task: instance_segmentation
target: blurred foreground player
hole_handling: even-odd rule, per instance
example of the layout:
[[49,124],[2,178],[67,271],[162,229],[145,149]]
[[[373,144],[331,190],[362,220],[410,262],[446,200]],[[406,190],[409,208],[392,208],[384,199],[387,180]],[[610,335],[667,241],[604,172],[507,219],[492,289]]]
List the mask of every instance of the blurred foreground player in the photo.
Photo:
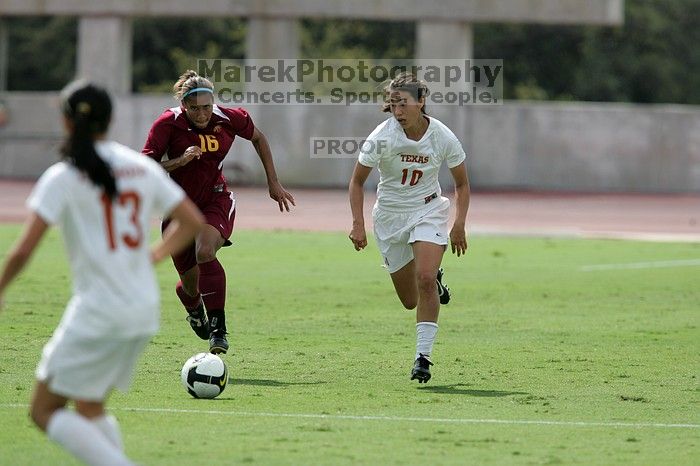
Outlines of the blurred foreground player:
[[[132,465],[124,453],[119,427],[115,417],[105,413],[105,401],[114,387],[126,390],[130,384],[134,367],[146,344],[158,329],[160,299],[153,264],[186,246],[202,226],[203,218],[194,205],[157,165],[129,148],[105,139],[111,115],[111,101],[104,89],[79,81],[68,85],[61,95],[67,137],[63,150],[64,160],[53,165],[39,179],[28,200],[30,214],[21,237],[9,253],[0,276],[0,306],[6,288],[27,263],[50,225],[55,224],[61,229],[73,276],[73,295],[55,332],[44,348],[36,373],[37,379],[30,410],[31,419],[51,438],[88,465]],[[152,216],[164,214],[176,220],[160,242],[151,248],[147,244]],[[74,402],[76,411],[65,409],[69,400]]]

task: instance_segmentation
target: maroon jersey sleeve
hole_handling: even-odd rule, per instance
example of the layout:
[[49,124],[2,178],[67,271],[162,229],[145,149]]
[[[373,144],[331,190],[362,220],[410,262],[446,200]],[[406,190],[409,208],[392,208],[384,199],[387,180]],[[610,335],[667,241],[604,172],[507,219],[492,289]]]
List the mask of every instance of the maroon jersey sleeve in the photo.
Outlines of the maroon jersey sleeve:
[[245,109],[241,108],[232,108],[220,107],[221,111],[230,119],[231,125],[236,134],[241,137],[248,140],[252,138],[255,128],[252,119]]
[[160,162],[162,157],[168,150],[169,143],[173,127],[173,123],[175,116],[171,110],[166,110],[153,124],[150,130],[145,144],[142,150],[143,154],[148,156],[157,162]]

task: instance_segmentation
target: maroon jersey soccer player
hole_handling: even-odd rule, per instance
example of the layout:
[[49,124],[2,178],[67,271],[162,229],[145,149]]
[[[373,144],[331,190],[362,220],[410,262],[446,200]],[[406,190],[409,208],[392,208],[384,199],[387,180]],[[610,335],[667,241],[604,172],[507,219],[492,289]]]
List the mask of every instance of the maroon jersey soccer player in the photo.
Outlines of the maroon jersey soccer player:
[[[239,108],[224,108],[214,104],[212,82],[190,70],[182,75],[173,87],[180,106],[166,110],[153,124],[142,152],[160,163],[204,214],[207,223],[192,245],[172,259],[180,277],[175,291],[188,313],[187,319],[195,333],[202,339],[209,339],[211,353],[226,353],[228,349],[224,311],[226,284],[225,272],[215,254],[222,246],[229,245],[235,216],[235,200],[228,188],[222,171],[223,161],[237,136],[251,141],[265,169],[271,198],[279,204],[280,211],[289,211],[289,204],[295,205],[293,197],[278,181],[269,145],[264,135],[256,128],[247,112]],[[167,225],[167,219],[163,224],[163,230]]]

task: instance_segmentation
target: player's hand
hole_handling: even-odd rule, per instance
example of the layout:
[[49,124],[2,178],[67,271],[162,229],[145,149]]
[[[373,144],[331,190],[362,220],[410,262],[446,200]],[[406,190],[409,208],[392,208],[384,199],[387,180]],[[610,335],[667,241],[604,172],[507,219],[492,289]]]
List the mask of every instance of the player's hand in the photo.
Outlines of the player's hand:
[[286,211],[289,212],[290,208],[289,204],[296,206],[294,198],[289,192],[288,193],[278,181],[273,183],[269,184],[269,193],[270,197],[278,203],[279,208],[280,212]]
[[353,244],[356,251],[359,251],[363,249],[367,246],[367,241],[366,232],[364,226],[354,225],[349,235],[349,238]]
[[454,225],[450,232],[450,236],[451,248],[453,254],[457,254],[458,257],[465,254],[468,247],[465,229],[463,225]]
[[189,146],[180,158],[181,162],[180,166],[185,166],[195,158],[199,159],[202,154],[201,148],[197,146]]

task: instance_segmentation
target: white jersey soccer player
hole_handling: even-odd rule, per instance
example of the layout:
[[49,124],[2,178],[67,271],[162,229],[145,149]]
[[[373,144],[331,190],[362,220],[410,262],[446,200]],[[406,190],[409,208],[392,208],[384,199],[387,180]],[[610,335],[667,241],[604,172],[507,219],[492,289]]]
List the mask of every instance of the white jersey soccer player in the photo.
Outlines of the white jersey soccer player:
[[[124,391],[129,387],[134,364],[149,340],[159,328],[159,289],[151,262],[148,240],[151,219],[168,213],[185,198],[184,192],[165,173],[159,165],[117,142],[102,141],[95,143],[95,150],[111,168],[116,180],[117,192],[115,199],[111,199],[74,166],[66,161],[56,163],[41,176],[27,201],[28,207],[49,225],[56,224],[62,232],[73,279],[73,293],[58,327],[44,349],[36,372],[37,380],[46,381],[51,390],[69,397],[99,400],[104,398],[111,388],[116,387]],[[115,355],[109,341],[130,342],[128,354]],[[76,364],[76,359],[98,366],[78,373],[68,369]]]
[[[430,368],[432,364],[430,357],[438,327],[437,323],[440,305],[450,302],[450,290],[442,283],[443,271],[440,266],[449,238],[453,252],[459,256],[466,252],[467,246],[465,225],[469,201],[469,185],[465,161],[466,155],[457,137],[440,121],[426,114],[425,105],[428,89],[425,83],[408,73],[399,73],[386,89],[387,98],[383,110],[392,113],[392,117],[380,124],[368,137],[362,148],[349,185],[349,194],[353,220],[353,225],[349,237],[357,251],[367,246],[363,209],[364,184],[372,169],[377,168],[380,174],[377,197],[373,212],[375,238],[399,299],[407,309],[416,309],[416,353],[411,378],[425,384],[431,377]],[[453,227],[448,229],[450,201],[442,195],[439,179],[440,166],[447,163],[455,183],[456,214]]]
[[442,191],[438,180],[440,167],[446,161],[448,168],[453,168],[465,162],[466,155],[460,142],[451,130],[436,118],[425,116],[430,120],[426,132],[419,141],[410,140],[396,119],[392,117],[381,123],[368,137],[362,148],[358,160],[363,166],[379,168],[380,180],[377,190],[377,207],[384,210],[399,212],[430,210],[432,201],[442,196]]
[[[450,129],[434,117],[425,117],[430,120],[427,129],[419,141],[410,140],[396,119],[392,117],[380,124],[368,137],[358,158],[359,163],[366,167],[379,168],[380,180],[377,189],[377,200],[373,213],[375,237],[389,273],[397,272],[414,258],[411,244],[417,241],[428,241],[442,245],[447,245],[450,200],[443,197],[438,178],[441,165],[446,162],[449,169],[464,163],[466,155],[459,141]],[[424,224],[415,230],[418,223]]]
[[[86,465],[128,466],[133,464],[125,454],[117,419],[105,412],[105,403],[113,388],[127,390],[138,358],[159,325],[159,294],[153,264],[178,251],[193,241],[202,226],[203,216],[176,183],[172,181],[157,163],[118,143],[105,140],[112,114],[111,98],[103,88],[85,81],[74,81],[60,93],[65,139],[61,151],[64,160],[53,165],[40,177],[28,200],[29,214],[21,237],[8,253],[0,274],[0,311],[6,288],[26,265],[50,226],[55,224],[61,229],[73,277],[73,295],[56,330],[44,348],[36,372],[36,381],[29,410],[32,421],[52,439]],[[165,214],[175,219],[160,241],[149,245],[151,219]],[[73,402],[74,410],[66,407],[69,401]]]
[[41,176],[27,201],[29,209],[35,212],[49,224],[57,224],[61,229],[73,277],[73,295],[61,322],[61,326],[84,334],[97,336],[107,334],[114,336],[152,335],[157,332],[159,320],[159,289],[150,262],[148,236],[151,219],[169,213],[185,196],[181,188],[169,178],[159,165],[117,142],[103,141],[95,144],[96,151],[111,166],[117,182],[118,196],[112,201],[76,168],[66,161],[56,163]]

